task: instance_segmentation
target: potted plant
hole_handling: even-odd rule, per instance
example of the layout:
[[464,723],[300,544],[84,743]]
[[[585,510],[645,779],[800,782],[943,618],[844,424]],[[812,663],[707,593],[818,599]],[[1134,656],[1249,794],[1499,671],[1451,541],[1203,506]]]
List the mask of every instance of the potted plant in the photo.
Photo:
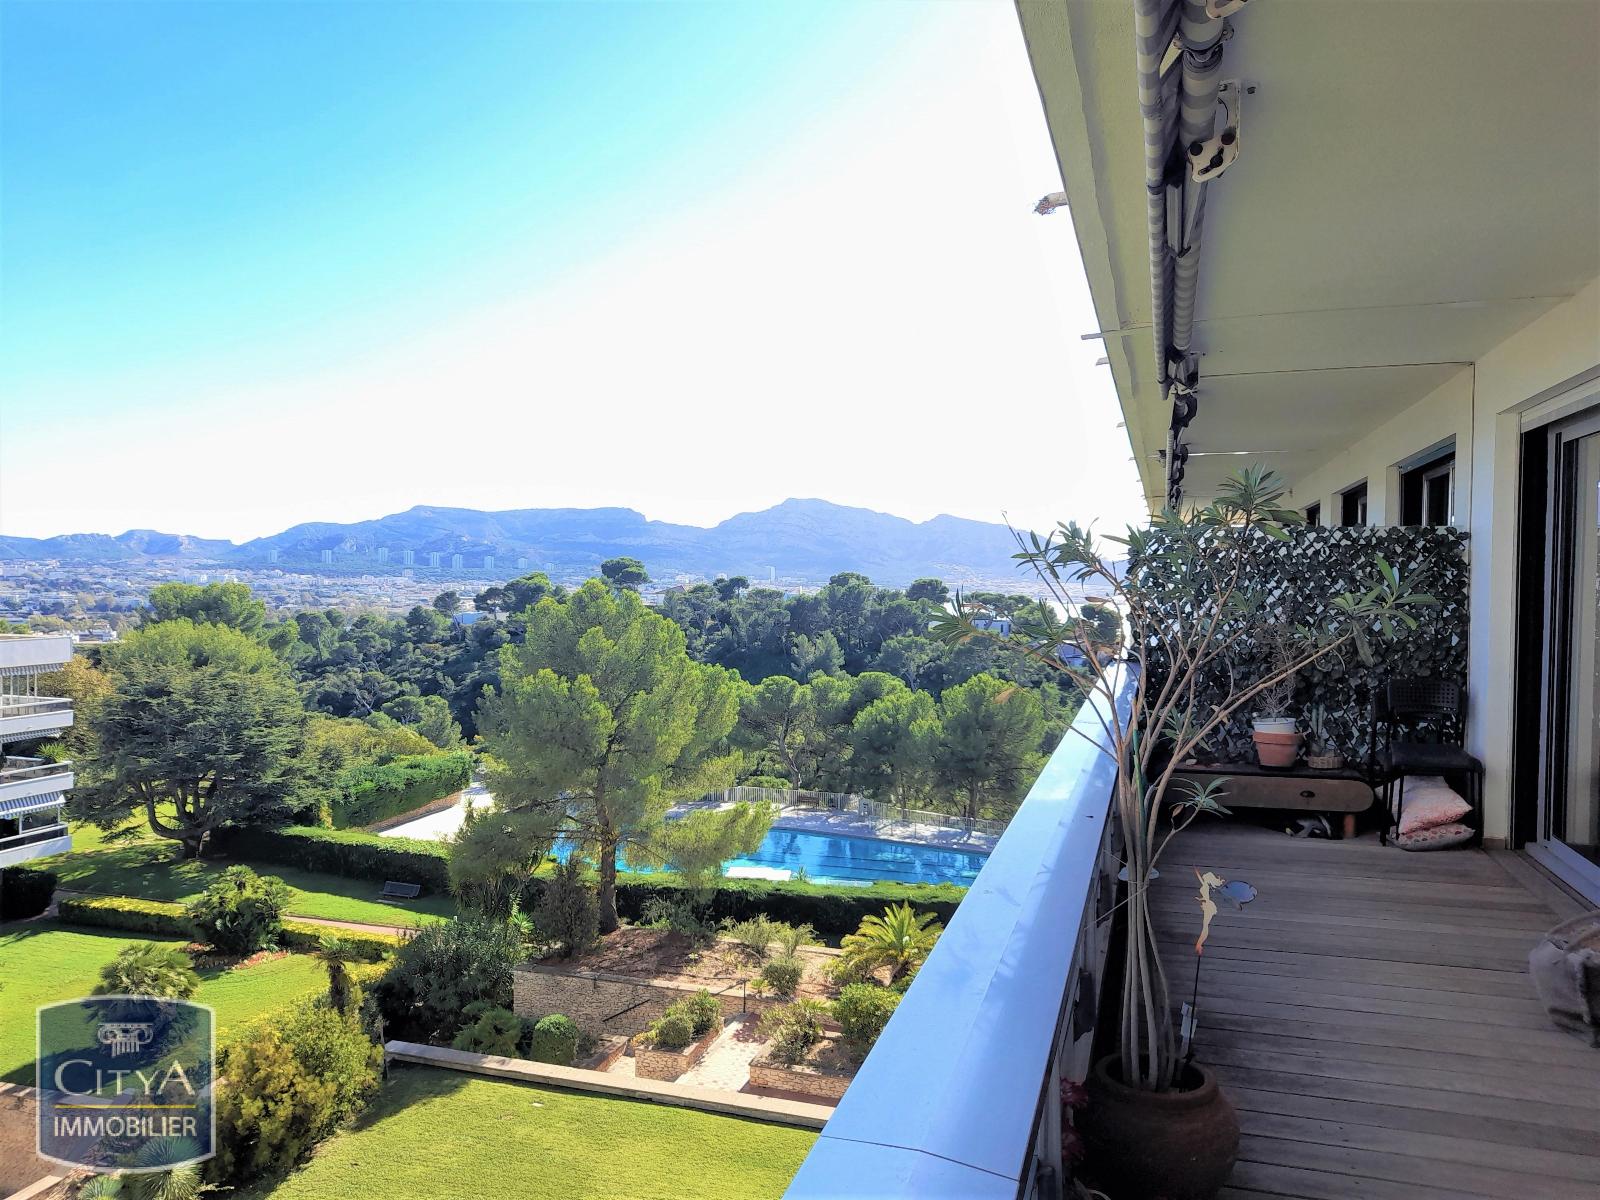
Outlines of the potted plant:
[[1318,701],[1311,709],[1311,736],[1306,755],[1307,767],[1318,770],[1336,770],[1343,766],[1345,757],[1326,732],[1326,708]]
[[1295,660],[1297,645],[1290,630],[1282,624],[1270,623],[1260,631],[1259,640],[1265,643],[1268,652],[1262,674],[1265,684],[1257,694],[1252,721],[1252,738],[1260,766],[1272,768],[1292,767],[1299,756],[1301,740],[1296,721],[1290,711],[1297,668]]
[[[1072,725],[1118,766],[1113,801],[1125,865],[1124,956],[1117,1050],[1095,1064],[1087,1084],[1092,1098],[1083,1123],[1090,1173],[1114,1184],[1117,1197],[1165,1196],[1172,1200],[1198,1200],[1215,1194],[1231,1170],[1240,1134],[1237,1118],[1208,1068],[1181,1059],[1150,906],[1149,887],[1158,859],[1173,837],[1202,813],[1224,814],[1225,781],[1174,787],[1174,771],[1231,716],[1298,672],[1349,645],[1369,660],[1369,639],[1416,623],[1410,609],[1433,600],[1407,590],[1395,569],[1377,557],[1371,589],[1330,599],[1336,619],[1319,630],[1297,629],[1260,678],[1236,680],[1229,666],[1262,630],[1286,621],[1282,598],[1266,589],[1256,565],[1301,517],[1283,504],[1284,486],[1271,471],[1252,466],[1223,483],[1214,502],[1187,512],[1162,511],[1147,528],[1104,540],[1126,548],[1126,564],[1104,558],[1094,533],[1072,522],[1045,537],[1018,533],[1019,560],[1031,566],[1053,600],[1015,618],[1008,638],[975,626],[961,595],[935,626],[936,635],[952,643],[987,635],[1078,684],[1099,719],[1092,738],[1088,721]],[[1064,617],[1087,584],[1110,595],[1126,626],[1121,659],[1095,655],[1084,622]],[[1227,680],[1219,699],[1202,704],[1198,680]]]

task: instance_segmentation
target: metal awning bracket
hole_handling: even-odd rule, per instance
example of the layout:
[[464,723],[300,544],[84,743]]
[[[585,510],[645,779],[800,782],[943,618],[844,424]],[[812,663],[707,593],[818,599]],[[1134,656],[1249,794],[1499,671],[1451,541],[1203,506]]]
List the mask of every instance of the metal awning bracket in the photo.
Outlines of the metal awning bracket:
[[1222,175],[1238,156],[1240,148],[1240,128],[1244,95],[1255,93],[1255,85],[1243,83],[1239,80],[1229,79],[1218,84],[1217,99],[1223,110],[1222,127],[1209,139],[1192,143],[1187,148],[1191,179],[1197,183],[1205,183]]

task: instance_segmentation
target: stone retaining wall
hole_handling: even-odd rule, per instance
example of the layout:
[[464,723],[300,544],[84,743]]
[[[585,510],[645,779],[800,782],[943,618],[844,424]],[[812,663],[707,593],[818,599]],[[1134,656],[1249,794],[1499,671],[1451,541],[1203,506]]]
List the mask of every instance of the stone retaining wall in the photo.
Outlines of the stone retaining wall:
[[832,1104],[841,1099],[854,1076],[835,1072],[789,1066],[766,1059],[757,1059],[750,1064],[749,1081],[752,1086],[816,1097]]
[[698,1063],[723,1029],[719,1026],[680,1051],[634,1042],[635,1073],[637,1077],[661,1080],[674,1080]]
[[[630,1036],[646,1029],[670,1004],[701,990],[699,986],[638,979],[614,974],[565,970],[531,963],[514,971],[513,1010],[520,1016],[537,1019],[556,1012],[570,1017],[580,1028],[596,1036],[608,1033]],[[757,995],[736,984],[719,993],[713,987],[725,1019],[745,1012],[758,1013],[778,1002],[772,997]]]

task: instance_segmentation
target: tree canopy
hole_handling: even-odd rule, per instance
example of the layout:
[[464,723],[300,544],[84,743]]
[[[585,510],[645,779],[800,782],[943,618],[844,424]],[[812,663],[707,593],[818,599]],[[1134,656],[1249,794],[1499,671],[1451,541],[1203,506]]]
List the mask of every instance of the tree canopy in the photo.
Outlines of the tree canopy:
[[113,685],[91,720],[99,749],[90,786],[75,789],[71,803],[77,814],[109,830],[139,808],[155,834],[181,842],[186,858],[202,853],[208,835],[222,825],[288,814],[303,778],[300,766],[307,717],[285,664],[258,640],[230,626],[174,618],[152,624],[106,649],[104,663]]
[[530,612],[524,642],[501,648],[499,688],[484,699],[479,720],[495,804],[509,811],[538,812],[597,863],[602,932],[616,929],[615,876],[617,855],[631,846],[649,847],[673,802],[695,798],[732,782],[734,760],[725,743],[738,715],[738,682],[731,672],[690,659],[681,628],[645,607],[636,595],[591,581],[563,601],[547,596]]

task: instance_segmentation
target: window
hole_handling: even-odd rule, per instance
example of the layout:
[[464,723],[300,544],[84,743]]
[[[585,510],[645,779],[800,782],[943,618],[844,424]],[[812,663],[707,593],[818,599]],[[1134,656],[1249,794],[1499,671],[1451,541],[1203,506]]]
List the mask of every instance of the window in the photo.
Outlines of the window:
[[1365,526],[1367,522],[1367,504],[1368,492],[1367,483],[1364,481],[1341,493],[1341,526]]
[[1320,503],[1314,503],[1305,507],[1304,514],[1304,519],[1307,526],[1314,528],[1320,527],[1321,523],[1321,507]]
[[1401,524],[1411,526],[1442,526],[1452,524],[1454,519],[1454,453],[1452,449],[1401,472]]

